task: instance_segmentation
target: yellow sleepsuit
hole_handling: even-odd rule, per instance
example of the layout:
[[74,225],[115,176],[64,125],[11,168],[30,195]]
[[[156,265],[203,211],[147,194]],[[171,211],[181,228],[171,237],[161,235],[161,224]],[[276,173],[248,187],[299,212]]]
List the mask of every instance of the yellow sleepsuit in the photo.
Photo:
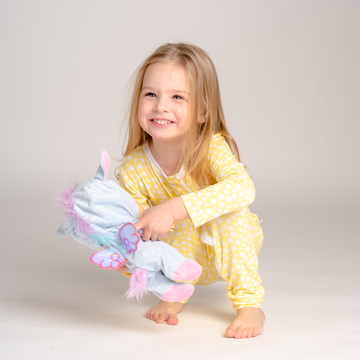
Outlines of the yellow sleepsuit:
[[262,245],[263,235],[257,216],[249,211],[248,206],[254,201],[255,191],[253,183],[244,166],[236,160],[224,138],[218,134],[213,134],[209,154],[206,160],[207,165],[216,184],[198,191],[191,180],[182,176],[182,171],[171,176],[166,176],[154,158],[147,143],[134,150],[131,154],[126,157],[120,166],[119,180],[121,186],[140,204],[146,209],[151,205],[155,206],[174,197],[181,196],[191,219],[182,221],[176,222],[175,231],[168,233],[163,240],[175,248],[186,257],[196,260],[203,268],[202,274],[196,283],[200,285],[210,284],[220,280],[228,281],[227,291],[235,311],[242,307],[261,307],[264,295],[264,290],[257,272],[258,266],[258,254]]

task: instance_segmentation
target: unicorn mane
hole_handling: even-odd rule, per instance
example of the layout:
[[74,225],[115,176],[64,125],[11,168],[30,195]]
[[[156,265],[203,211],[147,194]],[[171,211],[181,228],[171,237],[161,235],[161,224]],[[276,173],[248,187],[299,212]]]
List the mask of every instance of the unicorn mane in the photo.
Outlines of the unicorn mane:
[[79,184],[73,184],[72,187],[65,187],[60,190],[59,195],[56,199],[56,207],[61,209],[64,211],[63,215],[66,219],[64,226],[69,233],[80,243],[88,247],[96,250],[107,247],[117,252],[119,251],[119,239],[108,234],[102,233],[94,230],[91,221],[90,216],[86,218],[78,214],[75,210],[73,195]]
[[93,235],[97,237],[102,234],[95,231],[92,227],[90,222],[90,218],[85,218],[81,216],[75,211],[73,198],[73,194],[75,190],[79,185],[74,183],[72,187],[65,187],[60,190],[59,194],[56,198],[56,207],[62,209],[64,212],[63,217],[67,218],[65,225],[72,235],[74,232],[77,236],[76,240],[82,244],[88,247],[93,248],[99,248],[98,239],[93,239]]

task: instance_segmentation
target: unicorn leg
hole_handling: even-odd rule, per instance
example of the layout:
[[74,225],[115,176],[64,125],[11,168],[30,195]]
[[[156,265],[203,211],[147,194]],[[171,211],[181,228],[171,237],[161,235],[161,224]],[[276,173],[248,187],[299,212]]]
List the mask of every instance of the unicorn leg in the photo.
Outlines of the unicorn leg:
[[157,271],[161,270],[168,278],[178,281],[194,280],[201,276],[202,268],[195,260],[187,259],[175,249],[169,245],[161,241],[149,241],[145,242],[140,240],[137,251],[131,254],[132,258],[127,259],[132,262],[135,266],[152,271]]
[[194,290],[194,286],[189,284],[183,283],[179,283],[173,282],[166,277],[161,272],[157,271],[158,272],[148,272],[147,277],[149,285],[149,290],[162,300],[170,302],[176,302],[183,301],[189,298],[193,294]]
[[193,294],[194,290],[194,286],[187,284],[183,283],[183,284],[176,283],[162,296],[161,300],[169,302],[178,302],[183,301],[187,299]]
[[151,292],[162,300],[170,302],[177,302],[186,300],[194,293],[194,286],[184,283],[179,283],[173,282],[165,276],[159,271],[148,271],[143,269],[137,268],[133,273],[131,277],[129,290],[127,291],[126,295],[128,299],[137,298],[138,301],[142,296],[146,294],[147,290],[151,291]]

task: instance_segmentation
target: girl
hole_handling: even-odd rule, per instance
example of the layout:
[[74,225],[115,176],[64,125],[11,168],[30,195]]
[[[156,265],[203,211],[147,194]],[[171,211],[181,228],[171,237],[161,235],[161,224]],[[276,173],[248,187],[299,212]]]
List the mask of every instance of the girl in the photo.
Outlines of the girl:
[[[144,61],[137,71],[129,114],[129,138],[123,162],[120,166],[118,177],[120,184],[139,203],[146,209],[142,217],[135,225],[138,230],[143,229],[143,240],[162,240],[171,245],[187,257],[196,260],[204,269],[196,284],[209,284],[221,280],[227,281],[227,294],[237,314],[225,333],[228,338],[249,338],[261,334],[265,317],[260,308],[264,293],[257,270],[259,265],[257,257],[262,244],[262,232],[256,215],[250,213],[248,206],[253,202],[255,194],[253,182],[240,161],[237,146],[227,129],[224,117],[215,67],[206,52],[194,45],[178,43],[162,45]],[[161,302],[146,313],[147,318],[158,323],[178,324],[177,314],[184,309],[184,303]],[[168,232],[175,221],[175,231]],[[127,273],[125,265],[119,272]]]

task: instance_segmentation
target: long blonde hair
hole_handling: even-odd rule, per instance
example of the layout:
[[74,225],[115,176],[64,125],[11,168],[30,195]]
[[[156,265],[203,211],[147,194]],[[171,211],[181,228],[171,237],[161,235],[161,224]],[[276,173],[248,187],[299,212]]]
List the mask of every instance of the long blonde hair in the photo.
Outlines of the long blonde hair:
[[170,61],[182,66],[187,71],[191,86],[191,92],[189,100],[189,129],[184,137],[184,151],[177,170],[183,167],[186,176],[190,177],[196,186],[200,189],[215,183],[215,179],[212,179],[204,161],[208,155],[212,134],[219,133],[224,137],[239,161],[240,157],[236,143],[228,131],[226,124],[221,101],[218,79],[214,64],[206,52],[197,46],[185,43],[169,43],[161,46],[142,63],[135,72],[135,79],[128,116],[128,141],[124,156],[128,155],[136,148],[142,145],[152,137],[141,128],[138,119],[138,110],[145,72],[150,65],[162,61]]

